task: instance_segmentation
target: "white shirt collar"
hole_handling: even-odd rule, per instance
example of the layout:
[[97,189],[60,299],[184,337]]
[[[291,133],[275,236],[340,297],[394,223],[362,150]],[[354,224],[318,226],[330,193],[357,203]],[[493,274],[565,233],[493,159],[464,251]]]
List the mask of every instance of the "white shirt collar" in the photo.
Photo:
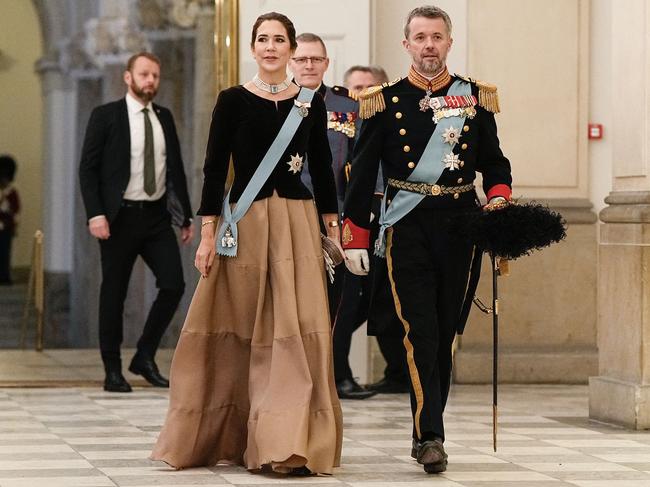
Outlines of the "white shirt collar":
[[144,108],[148,108],[150,112],[154,112],[151,100],[145,107],[135,98],[129,93],[127,92],[126,96],[126,100],[127,106],[129,113],[134,114],[141,112]]

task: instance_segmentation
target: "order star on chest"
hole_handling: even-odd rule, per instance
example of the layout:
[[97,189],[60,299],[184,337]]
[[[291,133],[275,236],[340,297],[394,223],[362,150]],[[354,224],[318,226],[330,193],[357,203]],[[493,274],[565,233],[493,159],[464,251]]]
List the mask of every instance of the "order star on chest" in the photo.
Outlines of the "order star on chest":
[[449,144],[453,147],[458,141],[461,135],[460,128],[454,128],[452,125],[444,130],[442,137],[445,143]]
[[286,162],[289,167],[288,171],[294,174],[298,173],[302,170],[304,163],[304,157],[299,155],[299,152],[294,155],[290,155],[290,160]]

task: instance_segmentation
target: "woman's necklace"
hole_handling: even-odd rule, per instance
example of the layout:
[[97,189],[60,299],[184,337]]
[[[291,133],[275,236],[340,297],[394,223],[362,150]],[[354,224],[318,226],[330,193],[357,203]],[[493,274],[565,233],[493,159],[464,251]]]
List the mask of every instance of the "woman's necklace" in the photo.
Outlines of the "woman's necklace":
[[271,84],[267,83],[260,79],[257,73],[252,80],[255,85],[261,90],[269,93],[274,94],[281,92],[287,89],[291,86],[291,80],[289,76],[282,82],[278,84]]

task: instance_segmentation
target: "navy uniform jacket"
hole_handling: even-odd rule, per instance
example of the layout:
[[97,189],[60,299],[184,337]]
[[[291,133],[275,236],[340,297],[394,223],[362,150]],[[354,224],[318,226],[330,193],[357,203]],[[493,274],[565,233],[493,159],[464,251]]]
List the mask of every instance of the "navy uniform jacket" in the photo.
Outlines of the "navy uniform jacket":
[[[338,200],[340,210],[342,207],[347,184],[346,167],[351,161],[355,139],[358,134],[358,102],[349,97],[348,89],[339,86],[329,87],[321,84],[318,91],[324,99],[327,112],[328,124],[327,134],[332,157],[332,169],[334,173]],[[312,190],[311,178],[308,170],[303,170],[302,177],[304,184]]]
[[[360,96],[362,118],[367,118],[361,125],[360,134],[356,144],[344,206],[343,239],[344,248],[369,248],[369,225],[368,217],[378,171],[381,160],[384,177],[405,181],[415,167],[436,126],[431,109],[422,112],[419,103],[426,93],[419,78],[419,86],[414,83],[412,68],[409,77],[365,90]],[[473,94],[478,102],[475,106],[476,114],[473,118],[466,118],[464,126],[460,128],[460,138],[453,148],[453,153],[458,155],[461,162],[454,170],[444,169],[437,184],[449,187],[466,185],[474,181],[477,171],[482,173],[484,190],[487,197],[502,196],[509,200],[511,193],[510,163],[500,149],[494,113],[499,111],[495,87],[470,80]],[[419,203],[418,208],[459,208],[476,206],[476,192],[469,192],[426,197]],[[452,83],[459,78],[449,75],[445,69],[444,75],[431,97],[445,96]],[[391,199],[398,190],[389,186],[387,198]]]

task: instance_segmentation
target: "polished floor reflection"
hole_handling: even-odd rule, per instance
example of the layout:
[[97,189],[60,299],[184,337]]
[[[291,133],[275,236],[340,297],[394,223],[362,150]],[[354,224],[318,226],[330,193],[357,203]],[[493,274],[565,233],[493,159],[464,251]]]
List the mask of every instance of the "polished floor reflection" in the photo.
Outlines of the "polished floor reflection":
[[[251,474],[239,467],[225,466],[174,471],[163,464],[151,462],[147,457],[162,423],[168,400],[168,392],[140,386],[131,394],[109,394],[96,387],[25,388],[7,387],[0,389],[0,487],[46,486],[50,487],[101,486],[168,486],[281,485],[306,486],[315,484],[358,487],[481,486],[509,486],[650,487],[650,432],[635,432],[591,422],[587,418],[587,386],[502,386],[500,403],[501,419],[499,451],[495,454],[491,447],[491,396],[489,386],[454,386],[447,413],[449,468],[444,475],[427,476],[410,457],[410,419],[407,395],[380,396],[364,401],[344,401],[344,434],[343,463],[333,477],[292,478]],[[70,351],[67,357],[55,357],[62,368],[93,380],[94,369],[78,363],[70,365]],[[61,371],[56,368],[47,377],[60,377]],[[3,359],[1,366],[5,380],[8,365]],[[37,369],[43,365],[34,359],[32,365]]]
[[[104,372],[98,349],[53,349],[40,352],[32,350],[0,350],[0,387],[13,387],[22,385],[35,386],[76,386],[81,385],[85,386],[102,385],[104,376]],[[132,349],[122,349],[123,372],[125,377],[132,385],[144,385],[148,384],[140,377],[132,374],[126,370],[136,350]],[[161,370],[166,374],[170,366],[173,350],[169,349],[162,349],[157,352],[156,360]]]

